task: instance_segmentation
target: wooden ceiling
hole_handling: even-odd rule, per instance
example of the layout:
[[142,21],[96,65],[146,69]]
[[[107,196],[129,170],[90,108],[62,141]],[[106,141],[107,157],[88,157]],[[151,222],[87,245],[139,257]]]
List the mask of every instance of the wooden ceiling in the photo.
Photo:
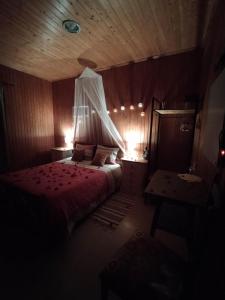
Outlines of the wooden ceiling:
[[[215,0],[0,0],[0,64],[52,81],[72,77],[80,73],[84,67],[78,61],[82,62],[89,61],[97,66],[98,70],[121,64],[125,64],[132,61],[138,61],[156,55],[167,55],[190,50],[200,45],[205,35]],[[81,26],[81,32],[77,34],[71,34],[63,30],[62,21],[66,19],[75,19]]]

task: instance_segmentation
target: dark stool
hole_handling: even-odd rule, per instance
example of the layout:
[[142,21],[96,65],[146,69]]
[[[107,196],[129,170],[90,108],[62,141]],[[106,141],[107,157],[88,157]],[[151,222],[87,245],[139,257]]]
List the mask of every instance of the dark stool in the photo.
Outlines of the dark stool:
[[185,290],[185,277],[187,269],[186,263],[179,257],[155,239],[144,237],[143,233],[137,233],[134,237],[127,242],[118,252],[114,258],[101,273],[100,276],[102,288],[102,300],[106,300],[108,295],[108,290],[112,290],[111,291],[125,300],[166,299],[180,299]]

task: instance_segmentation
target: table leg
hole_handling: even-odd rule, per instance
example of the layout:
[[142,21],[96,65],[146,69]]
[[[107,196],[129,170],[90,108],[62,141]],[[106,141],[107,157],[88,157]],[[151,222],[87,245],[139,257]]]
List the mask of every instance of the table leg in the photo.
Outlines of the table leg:
[[155,231],[157,227],[159,217],[160,213],[161,204],[162,204],[160,200],[156,205],[154,214],[151,227],[150,234],[153,237],[155,233]]

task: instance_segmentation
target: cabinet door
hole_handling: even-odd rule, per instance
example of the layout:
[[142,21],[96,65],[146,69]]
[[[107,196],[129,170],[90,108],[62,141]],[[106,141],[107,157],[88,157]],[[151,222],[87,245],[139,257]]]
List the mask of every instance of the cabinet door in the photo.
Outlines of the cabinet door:
[[[190,165],[191,155],[192,151],[192,147],[194,124],[194,117],[171,117],[161,116],[159,124],[158,141],[157,160],[157,168],[162,169],[180,172],[187,172]],[[182,129],[182,125],[189,122],[190,126],[190,130],[184,131]]]

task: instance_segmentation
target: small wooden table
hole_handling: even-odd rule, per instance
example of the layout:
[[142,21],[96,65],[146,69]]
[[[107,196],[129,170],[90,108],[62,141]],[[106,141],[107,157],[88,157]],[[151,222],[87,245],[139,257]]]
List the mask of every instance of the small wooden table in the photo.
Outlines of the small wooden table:
[[52,148],[51,151],[52,161],[56,161],[59,160],[72,156],[72,150],[73,150],[72,148],[60,147],[54,147],[56,148]]
[[147,173],[148,161],[143,159],[131,160],[123,158],[122,159],[122,163],[123,173],[121,185],[121,191],[125,193],[136,195],[143,195],[145,184],[145,180]]
[[186,206],[190,220],[189,237],[192,237],[194,232],[194,213],[197,208],[206,208],[208,200],[209,189],[206,183],[200,178],[194,175],[192,177],[188,174],[178,174],[174,172],[162,170],[157,170],[154,174],[151,180],[145,190],[145,194],[146,200],[152,200],[155,202],[156,206],[150,233],[153,237],[157,227],[160,211],[161,206],[164,202],[172,204]]

